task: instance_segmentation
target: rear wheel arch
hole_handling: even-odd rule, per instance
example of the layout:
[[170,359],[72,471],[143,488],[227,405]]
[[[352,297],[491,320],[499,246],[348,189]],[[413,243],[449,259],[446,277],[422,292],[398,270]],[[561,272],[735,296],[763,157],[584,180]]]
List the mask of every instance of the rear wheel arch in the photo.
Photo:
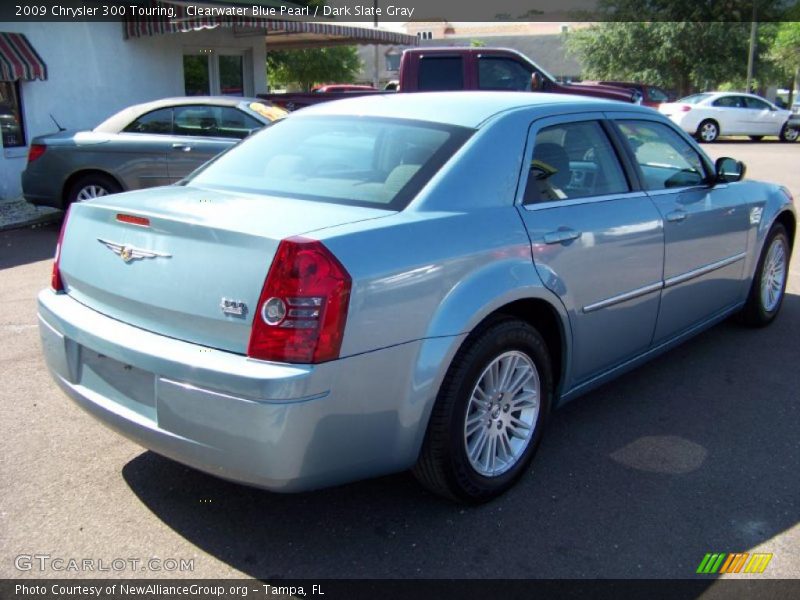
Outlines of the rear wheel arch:
[[117,177],[107,171],[100,169],[82,169],[71,174],[65,181],[62,187],[62,205],[65,210],[69,206],[70,200],[69,196],[72,189],[76,182],[85,177],[94,175],[102,178],[106,178],[114,182],[120,191],[125,191],[125,187]]

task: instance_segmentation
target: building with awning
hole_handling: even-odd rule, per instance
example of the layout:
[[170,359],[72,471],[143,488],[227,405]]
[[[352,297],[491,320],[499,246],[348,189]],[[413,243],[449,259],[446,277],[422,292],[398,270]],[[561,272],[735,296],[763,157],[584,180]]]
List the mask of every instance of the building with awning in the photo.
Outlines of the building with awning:
[[[20,194],[19,176],[25,166],[28,147],[33,137],[59,129],[91,129],[110,115],[130,105],[170,96],[197,95],[228,95],[253,96],[267,91],[266,50],[364,44],[415,45],[414,36],[372,27],[358,27],[291,18],[252,17],[252,6],[265,8],[299,7],[283,0],[232,0],[225,2],[188,2],[172,0],[139,4],[147,14],[127,17],[115,22],[0,22],[0,124],[3,146],[0,158],[0,200]],[[246,15],[207,14],[197,15],[197,7],[245,7],[250,7]]]

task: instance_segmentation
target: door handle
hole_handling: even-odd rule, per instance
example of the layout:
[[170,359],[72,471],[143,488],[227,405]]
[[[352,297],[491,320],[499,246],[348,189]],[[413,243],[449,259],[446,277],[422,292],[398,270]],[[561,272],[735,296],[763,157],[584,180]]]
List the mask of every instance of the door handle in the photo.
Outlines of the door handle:
[[192,150],[192,149],[191,145],[183,143],[174,143],[173,145],[172,143],[172,148],[176,150],[180,150],[184,152],[188,152]]
[[666,214],[666,220],[670,222],[679,222],[683,221],[687,218],[688,214],[687,212],[681,209],[679,209]]
[[556,244],[571,241],[580,238],[583,232],[568,229],[550,232],[545,234],[544,239],[545,244]]

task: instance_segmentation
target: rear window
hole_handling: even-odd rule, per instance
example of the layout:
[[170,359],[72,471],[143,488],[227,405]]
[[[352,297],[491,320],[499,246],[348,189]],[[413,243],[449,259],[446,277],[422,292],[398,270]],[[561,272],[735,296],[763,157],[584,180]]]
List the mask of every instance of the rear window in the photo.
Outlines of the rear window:
[[706,93],[699,93],[682,98],[676,101],[680,103],[691,104],[697,104],[712,96],[712,94]]
[[288,119],[281,121],[251,137],[222,155],[192,177],[189,184],[328,202],[401,210],[465,141],[471,133],[470,129],[425,122],[395,119],[321,116]]

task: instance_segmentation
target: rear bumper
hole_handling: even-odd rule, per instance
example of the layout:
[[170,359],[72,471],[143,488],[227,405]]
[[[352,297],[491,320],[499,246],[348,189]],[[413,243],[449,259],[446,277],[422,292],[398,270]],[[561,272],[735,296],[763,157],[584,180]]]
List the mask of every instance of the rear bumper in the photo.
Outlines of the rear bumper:
[[61,190],[56,178],[46,176],[42,173],[38,173],[28,167],[21,173],[21,185],[24,198],[32,204],[36,205],[49,206],[61,209],[64,208],[61,194]]
[[111,428],[143,446],[165,456],[220,477],[278,491],[301,491],[403,470],[415,462],[429,404],[409,394],[416,391],[410,376],[421,345],[415,342],[314,366],[269,363],[168,338],[113,320],[64,295],[45,290],[39,294],[39,326],[46,362],[56,382],[76,403]]

